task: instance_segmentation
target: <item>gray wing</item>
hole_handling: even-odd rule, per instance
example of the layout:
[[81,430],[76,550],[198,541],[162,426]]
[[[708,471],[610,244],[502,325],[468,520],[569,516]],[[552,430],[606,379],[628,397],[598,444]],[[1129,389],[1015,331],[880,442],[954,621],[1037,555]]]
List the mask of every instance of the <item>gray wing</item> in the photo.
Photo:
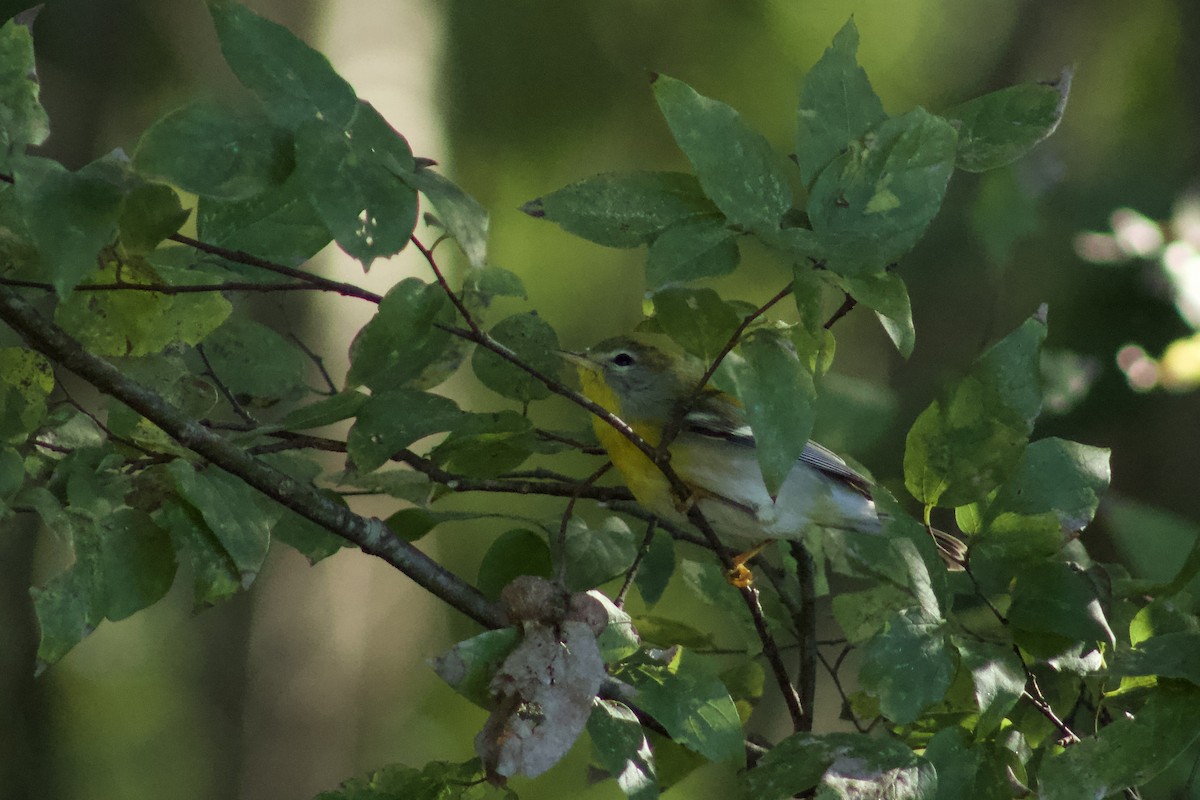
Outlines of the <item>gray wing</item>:
[[843,480],[867,496],[871,494],[872,483],[867,478],[848,466],[844,460],[831,451],[819,444],[810,440],[806,445],[800,456],[800,460],[820,471]]
[[[872,482],[849,466],[842,458],[818,443],[809,440],[799,457],[800,461],[815,469],[832,477],[843,481],[870,498]],[[693,433],[714,438],[719,438],[742,446],[751,447],[755,446],[755,440],[749,426],[741,425],[734,427],[728,425],[728,421],[702,411],[694,411],[685,416],[686,429]]]

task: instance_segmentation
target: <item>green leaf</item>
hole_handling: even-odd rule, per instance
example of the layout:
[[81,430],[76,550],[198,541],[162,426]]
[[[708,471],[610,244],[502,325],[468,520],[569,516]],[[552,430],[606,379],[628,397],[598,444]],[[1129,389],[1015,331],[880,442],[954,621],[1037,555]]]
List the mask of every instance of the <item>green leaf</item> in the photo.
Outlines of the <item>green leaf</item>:
[[[21,488],[24,483],[26,475],[23,456],[12,448],[0,448],[0,501],[6,499]],[[6,513],[5,503],[0,502],[0,513]]]
[[293,343],[266,326],[241,316],[232,316],[203,342],[205,354],[217,377],[236,396],[270,399],[282,398],[294,394],[303,384],[307,366],[306,358]]
[[824,800],[880,798],[891,800],[924,800],[931,797],[938,779],[929,763],[918,758],[906,744],[895,739],[851,733],[816,734],[800,732],[783,739],[762,758],[754,769],[747,772],[744,779],[745,796],[757,800],[785,800],[820,785],[817,796]]
[[1200,727],[1195,724],[1200,715],[1200,689],[1184,684],[1157,687],[1135,717],[1120,717],[1097,733],[1055,755],[1045,758],[1039,773],[1039,796],[1045,800],[1074,800],[1081,797],[1107,797],[1128,787],[1144,784],[1167,768],[1178,757],[1189,750],[1200,737]]
[[735,240],[737,233],[726,226],[724,218],[718,215],[692,217],[668,228],[655,238],[648,251],[646,266],[647,287],[651,290],[708,277],[717,277],[731,273],[738,265],[739,253]]
[[153,251],[161,242],[177,232],[192,213],[182,207],[179,197],[172,188],[161,184],[144,183],[131,190],[123,199],[118,220],[118,234],[122,249],[128,255],[145,255]]
[[1058,81],[1015,85],[975,98],[945,111],[942,116],[956,124],[959,140],[956,166],[968,172],[980,172],[1004,166],[1020,158],[1054,131],[1065,109],[1070,86],[1071,72],[1066,71]]
[[[1200,569],[1200,528],[1193,521],[1157,508],[1120,499],[1111,498],[1106,502],[1104,519],[1120,550],[1136,573],[1149,576],[1145,579],[1122,581],[1118,587],[1122,596],[1151,595],[1161,597],[1175,596],[1186,589],[1195,590]],[[1186,550],[1188,554],[1180,560],[1180,553]]]
[[133,157],[134,168],[144,175],[160,178],[190,193],[222,200],[241,200],[282,184],[294,167],[292,136],[287,131],[271,125],[264,117],[249,115],[203,102],[196,102],[168,114],[153,124],[142,136]]
[[956,139],[954,130],[946,121],[919,108],[883,122],[860,141],[854,143],[820,172],[813,185],[807,208],[813,231],[825,250],[826,266],[841,275],[876,274],[911,250],[940,208],[953,167]]
[[322,427],[356,416],[369,396],[355,390],[347,390],[322,399],[312,404],[295,409],[287,414],[279,423],[282,428],[293,431],[299,431]]
[[783,161],[762,135],[750,128],[733,108],[699,94],[685,83],[666,76],[656,76],[653,85],[655,97],[677,143],[692,164],[705,193],[733,224],[757,231],[776,231],[782,217],[792,206],[793,199]]
[[537,444],[537,437],[531,421],[513,410],[493,413],[466,414],[446,439],[431,452],[431,456],[436,462],[464,475],[480,478],[493,478],[517,468],[534,452]]
[[847,148],[851,142],[862,138],[866,132],[886,119],[882,104],[872,88],[867,73],[857,64],[858,31],[852,18],[835,36],[832,44],[805,77],[797,112],[796,157],[805,185],[810,186],[823,169]]
[[373,772],[366,778],[355,778],[342,783],[339,789],[320,793],[315,800],[424,800],[479,800],[482,768],[477,758],[460,764],[440,761],[429,762],[420,769],[394,764]]
[[[559,343],[555,330],[534,312],[512,315],[496,324],[489,333],[491,337],[517,355],[522,362],[551,377],[557,375],[564,363],[558,355]],[[542,382],[486,348],[477,347],[472,356],[472,369],[483,384],[500,395],[525,403],[550,397],[550,392]]]
[[112,164],[104,160],[94,162],[76,172],[69,172],[56,162],[42,158],[22,157],[13,161],[14,193],[24,212],[26,224],[37,247],[42,275],[53,284],[61,298],[95,269],[98,252],[115,241],[123,193],[122,188],[113,181]]
[[911,306],[906,286],[902,278],[894,272],[884,272],[871,275],[842,276],[841,283],[845,291],[861,303],[874,311],[882,326],[902,357],[907,358],[911,355],[915,345],[915,331],[912,318]]
[[[339,473],[336,477],[337,484],[390,496],[411,503],[424,505],[430,502],[434,487],[428,476],[408,468],[402,468],[369,473],[351,471]],[[422,533],[427,532],[432,526],[426,528]],[[403,509],[400,514],[412,509]],[[443,514],[448,512],[437,512]]]
[[[293,173],[281,186],[269,189],[244,200],[226,201],[202,197],[197,210],[197,229],[199,238],[209,244],[247,253],[291,267],[296,267],[308,260],[332,240],[332,235],[311,203],[299,178]],[[255,278],[261,280],[264,273],[255,269]]]
[[73,514],[97,521],[103,521],[125,506],[132,489],[132,480],[121,468],[123,459],[108,447],[78,449],[59,462],[56,467],[49,487],[65,500]]
[[881,632],[890,619],[897,613],[912,606],[912,596],[903,589],[888,583],[881,584],[859,591],[837,593],[832,599],[832,611],[835,619],[849,642],[856,645],[864,643]]
[[242,480],[214,466],[198,471],[185,461],[177,460],[168,464],[167,470],[182,497],[199,512],[207,526],[237,570],[243,587],[248,587],[256,577],[265,559],[270,541],[270,531],[279,516],[278,507],[267,509],[258,500],[257,492]]
[[614,602],[598,590],[590,590],[587,594],[604,608],[607,615],[607,625],[597,638],[597,642],[602,660],[610,664],[621,661],[637,652],[641,646],[641,640],[638,632],[634,627],[632,617],[622,609],[617,607]]
[[1117,674],[1135,676],[1147,675],[1162,678],[1178,678],[1200,686],[1200,631],[1191,630],[1166,633],[1150,637],[1139,643],[1134,649],[1118,649],[1112,671]]
[[985,499],[989,493],[1006,480],[1016,468],[1041,405],[1038,353],[1047,328],[1040,312],[986,352],[968,374],[922,412],[908,433],[904,461],[905,485],[915,498],[928,505],[957,506]]
[[592,526],[578,516],[571,518],[568,524],[565,543],[566,575],[566,587],[572,591],[582,591],[596,587],[621,574],[630,567],[636,556],[638,544],[636,538],[623,520],[617,517],[606,517],[599,526]]
[[863,650],[863,661],[860,671],[860,680],[865,692],[879,700],[881,713],[897,724],[910,724],[928,707],[943,699],[953,676],[954,665],[939,621],[926,619],[915,608],[895,614],[882,632],[867,643]]
[[809,438],[813,424],[816,393],[811,374],[799,361],[789,341],[777,331],[759,330],[746,337],[740,345],[741,358],[732,355],[723,362],[722,368],[732,380],[757,442],[755,453],[768,491],[773,498],[793,469]]
[[[55,321],[94,354],[104,356],[144,356],[160,352],[176,343],[196,345],[227,321],[233,307],[220,293],[162,294],[141,290],[98,292],[74,291],[54,311]],[[106,284],[119,280],[134,285],[165,283],[154,271],[135,261],[119,266],[109,261],[91,276],[90,282]]]
[[971,571],[984,592],[1007,592],[1013,576],[1027,565],[1055,557],[1062,548],[1064,538],[1058,519],[1051,513],[1034,516],[1025,516],[1013,514],[1002,514],[992,519],[984,530],[971,539]]
[[208,0],[208,7],[213,18],[223,55],[240,82],[257,95],[267,113],[275,123],[289,130],[294,130],[307,120],[319,117],[335,125],[347,125],[354,111],[356,98],[351,86],[335,72],[326,57],[311,48],[282,26],[257,15],[242,5],[226,0]]
[[661,723],[675,741],[699,753],[714,763],[736,759],[739,765],[745,758],[742,726],[734,702],[709,661],[683,648],[677,648],[665,663],[645,656],[622,662],[618,677],[632,684],[637,691],[639,706]]
[[363,405],[347,438],[347,452],[360,472],[371,472],[384,464],[396,453],[420,439],[435,433],[451,430],[464,418],[464,414],[452,400],[442,396],[403,388],[390,390],[372,395]]
[[41,145],[50,134],[48,115],[39,102],[39,82],[36,71],[32,32],[31,28],[40,5],[7,21],[0,29],[0,150],[7,152],[21,149],[25,145]]
[[91,522],[78,515],[69,514],[75,560],[70,569],[56,576],[43,587],[31,589],[42,635],[38,655],[42,667],[58,660],[87,635],[103,619],[118,620],[123,619],[161,599],[170,587],[175,573],[174,553],[166,536],[144,512],[123,508],[103,519]]
[[95,629],[101,619],[91,610],[90,597],[91,582],[82,563],[75,567],[54,577],[42,587],[32,587],[30,591],[40,630],[36,672],[40,673],[45,667],[58,661]]
[[625,705],[616,701],[596,698],[587,724],[587,728],[596,756],[600,763],[616,780],[623,793],[634,800],[656,800],[660,795],[653,754],[635,714]]
[[986,743],[973,745],[968,740],[968,734],[963,728],[950,726],[940,729],[928,742],[923,756],[937,769],[937,792],[931,800],[959,800],[966,797],[972,800],[1012,800],[1013,788],[1002,753],[1006,752]]
[[521,634],[515,627],[488,631],[456,644],[444,654],[429,660],[429,664],[436,674],[460,695],[483,708],[489,708],[491,704],[490,684],[496,671],[521,640]]
[[145,512],[123,507],[101,522],[95,534],[97,538],[96,569],[92,606],[100,616],[113,621],[124,619],[156,602],[166,594],[173,582],[176,566],[173,549],[165,532],[157,526]]
[[44,356],[33,350],[15,347],[0,348],[0,441],[15,442],[22,441],[36,429],[46,414],[46,399],[55,388],[55,378],[52,365]]
[[407,278],[396,284],[383,299],[376,314],[357,335],[350,347],[351,366],[347,378],[348,388],[364,385],[377,392],[400,387],[418,380],[427,369],[441,359],[449,343],[450,335],[435,325],[450,313],[449,303],[441,289],[415,278]]
[[1055,513],[1065,531],[1080,531],[1090,523],[1099,505],[1100,497],[1110,482],[1109,450],[1056,438],[1048,438],[1030,444],[1022,454],[1014,472],[987,507],[986,514],[987,521],[1007,512],[1025,515]]
[[[417,541],[442,523],[457,521],[471,521],[489,517],[502,518],[511,518],[506,515],[498,514],[484,514],[460,511],[434,510],[421,507],[403,508],[386,518],[385,523],[399,538],[410,542]],[[401,487],[396,485],[396,481],[389,479],[379,482],[383,484],[391,484],[389,493],[393,496],[413,502],[428,502],[429,484],[409,484]],[[416,474],[411,471],[398,471],[388,473],[375,473],[372,477],[386,478],[390,476],[399,478]],[[402,487],[405,491],[399,491]]]
[[981,739],[996,731],[1025,691],[1026,678],[1021,661],[1010,647],[964,638],[956,643],[964,667],[969,670],[974,688],[974,696],[979,709],[979,718],[975,725],[975,738]]
[[739,314],[733,306],[723,301],[715,291],[708,289],[669,288],[658,291],[652,297],[656,320],[664,333],[690,353],[709,363],[721,351],[740,322]]
[[675,559],[674,540],[666,533],[660,530],[655,532],[648,549],[635,576],[635,583],[643,600],[647,607],[652,607],[660,600],[668,585],[675,568]]
[[692,175],[668,172],[632,172],[598,175],[582,180],[525,204],[521,209],[530,216],[544,218],[561,226],[570,233],[608,247],[629,248],[648,243],[666,229],[691,218],[715,214],[717,209],[704,195],[698,180]]
[[[274,540],[283,542],[303,555],[312,565],[336,553],[344,547],[350,546],[349,542],[289,508],[280,507],[281,513],[271,532]],[[321,465],[294,452],[266,453],[258,458],[298,482],[312,486],[323,471]],[[318,490],[328,501],[345,506],[346,502],[340,495],[328,490]],[[270,507],[274,502],[264,498],[263,502]]]
[[1157,598],[1139,610],[1129,623],[1129,641],[1132,646],[1136,647],[1148,639],[1170,633],[1195,632],[1200,631],[1200,619],[1193,615],[1172,598]]
[[489,223],[488,213],[480,203],[443,175],[423,167],[399,175],[409,186],[423,194],[437,209],[439,222],[443,224],[467,258],[469,264],[477,269],[484,269],[487,261],[487,243]]
[[495,266],[487,266],[481,269],[476,269],[469,272],[464,283],[464,287],[480,295],[486,300],[496,296],[509,297],[528,298],[528,294],[519,275],[509,270]]
[[499,598],[501,590],[515,578],[524,575],[550,577],[552,568],[550,551],[543,536],[526,529],[512,529],[500,535],[484,554],[479,567],[477,586],[484,595],[494,600]]
[[[1094,643],[1098,641],[1112,643],[1116,640],[1109,627],[1096,590],[1085,576],[1067,564],[1057,561],[1030,565],[1018,573],[1011,591],[1012,598],[1007,617],[1018,636],[1018,641],[1028,648],[1037,646],[1032,640],[1020,638],[1020,633],[1049,634],[1061,641],[1056,643],[1053,639],[1037,649],[1063,647],[1074,642]],[[1039,652],[1038,655],[1053,655],[1053,652]]]
[[195,508],[178,502],[169,501],[153,515],[155,522],[167,530],[180,561],[188,566],[193,578],[194,605],[197,610],[211,606],[236,594],[242,587],[240,572],[229,555]]
[[336,123],[322,117],[310,119],[296,130],[295,152],[297,177],[317,213],[342,249],[369,269],[374,259],[393,256],[407,245],[415,227],[417,216],[417,193],[399,177],[413,168],[414,160],[408,144],[371,105],[360,101],[350,124]]

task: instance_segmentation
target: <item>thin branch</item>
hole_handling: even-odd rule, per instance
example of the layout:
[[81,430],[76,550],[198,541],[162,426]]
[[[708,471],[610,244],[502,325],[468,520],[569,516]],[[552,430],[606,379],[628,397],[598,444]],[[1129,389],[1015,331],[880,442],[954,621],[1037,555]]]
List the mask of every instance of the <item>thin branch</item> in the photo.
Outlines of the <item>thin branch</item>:
[[[1046,699],[1039,686],[1035,675],[1026,661],[1017,644],[1013,641],[1012,649],[1018,660],[1026,677],[1026,686],[1022,694],[1034,707],[1039,712],[1055,726],[1066,743],[1071,744],[1081,741],[1079,737],[1066,722],[1060,718]],[[1010,622],[992,603],[984,593],[968,564],[964,564],[964,571],[971,581],[977,596],[981,598],[996,619],[1006,628]]]
[[213,381],[220,394],[224,397],[238,417],[249,426],[257,426],[257,421],[248,413],[214,369],[208,357],[203,344],[196,344],[194,348],[205,366],[205,372]]
[[816,688],[816,660],[819,654],[816,641],[815,586],[814,564],[811,553],[801,542],[791,541],[790,551],[797,565],[797,579],[799,586],[798,612],[792,616],[799,644],[797,685],[802,707],[805,711],[803,731],[811,731],[814,723],[814,708]]
[[328,498],[311,485],[293,479],[251,456],[241,447],[208,430],[164,400],[160,395],[126,376],[108,362],[92,354],[10,288],[0,286],[0,319],[23,337],[30,346],[144,416],[186,448],[241,479],[261,493],[358,546],[363,551],[382,558],[440,599],[486,627],[499,627],[507,623],[502,612],[480,592],[409,543],[398,538],[379,520],[362,517]]
[[338,389],[330,374],[326,368],[322,357],[310,348],[294,333],[289,331],[288,336],[309,359],[318,370],[328,389],[328,392],[318,392],[330,396],[334,395],[338,393]]
[[579,483],[577,488],[568,501],[561,516],[560,526],[558,531],[555,550],[558,562],[555,571],[555,582],[565,588],[567,563],[566,556],[566,547],[567,529],[575,507],[583,492],[594,485],[596,481],[611,469],[612,465],[611,461],[606,461],[583,481]]
[[831,664],[824,654],[819,651],[816,652],[816,657],[828,673],[841,700],[845,718],[851,722],[859,733],[866,733],[868,729],[853,713],[849,696],[842,684],[840,678],[840,666],[845,657],[853,648],[848,644],[839,655],[835,663]]
[[855,308],[858,302],[851,294],[845,292],[845,297],[842,304],[824,324],[823,328],[827,330],[832,328],[833,325]]
[[353,284],[330,280],[310,273],[270,261],[239,250],[233,250],[208,243],[177,233],[167,237],[172,241],[211,255],[217,256],[228,261],[270,271],[319,288],[346,296],[359,298],[377,304],[383,300],[382,296]]
[[150,457],[155,457],[159,454],[131,440],[116,434],[93,413],[77,401],[60,382],[57,388],[63,395],[67,403],[84,415],[100,430],[110,439]]
[[[132,291],[168,295],[174,295],[196,293],[210,293],[228,291],[261,292],[302,291],[320,291],[324,288],[307,283],[285,283],[225,282],[209,284],[139,284],[124,282],[109,283],[95,284],[86,283],[75,286],[73,290],[86,292]],[[0,284],[17,288],[34,289],[47,292],[57,291],[51,283],[3,278]]]
[[648,523],[646,532],[633,562],[627,570],[623,583],[613,600],[617,608],[623,608],[626,596],[633,584],[642,563],[649,551],[657,526],[657,518],[652,518]]
[[426,249],[415,235],[410,237],[410,240],[421,253],[429,265],[442,289],[475,336],[482,338],[487,336],[481,327],[467,308],[457,293],[453,291],[433,255],[433,249],[441,239],[436,242],[433,247]]

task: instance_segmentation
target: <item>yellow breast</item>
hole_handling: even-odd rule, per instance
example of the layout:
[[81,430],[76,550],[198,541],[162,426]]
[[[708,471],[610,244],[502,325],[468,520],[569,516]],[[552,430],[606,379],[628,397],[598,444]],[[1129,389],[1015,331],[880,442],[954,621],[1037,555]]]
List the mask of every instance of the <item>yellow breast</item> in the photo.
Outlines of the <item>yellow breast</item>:
[[[599,441],[626,484],[639,503],[651,510],[669,516],[674,510],[669,484],[657,466],[640,450],[623,435],[602,419],[593,416],[593,427]],[[618,400],[598,373],[587,369],[580,369],[581,387],[584,395],[615,415],[622,416]],[[653,446],[659,444],[661,431],[657,427],[635,420],[625,420],[636,433]]]

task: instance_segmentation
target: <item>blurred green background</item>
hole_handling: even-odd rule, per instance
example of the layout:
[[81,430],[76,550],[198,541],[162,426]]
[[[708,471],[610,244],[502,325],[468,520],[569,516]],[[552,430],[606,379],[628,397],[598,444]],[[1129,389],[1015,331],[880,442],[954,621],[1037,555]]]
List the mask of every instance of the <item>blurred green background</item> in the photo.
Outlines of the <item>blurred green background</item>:
[[[1116,359],[1122,346],[1138,345],[1146,369],[1171,341],[1191,335],[1155,249],[1108,238],[1112,211],[1131,206],[1152,220],[1167,220],[1195,182],[1200,161],[1200,5],[1191,0],[1058,0],[864,0],[860,2],[673,0],[654,2],[277,0],[248,3],[322,49],[365,98],[492,212],[492,261],[523,275],[531,297],[496,312],[535,307],[572,347],[630,328],[642,315],[641,251],[604,250],[519,213],[521,203],[592,173],[633,169],[686,169],[646,87],[650,71],[668,73],[737,108],[778,147],[790,152],[799,80],[852,13],[861,32],[860,58],[889,112],[920,105],[935,111],[1014,82],[1056,78],[1063,66],[1076,68],[1070,103],[1059,131],[1012,171],[983,177],[958,174],[926,240],[899,266],[910,288],[918,340],[911,360],[900,360],[870,313],[859,311],[842,321],[822,436],[898,490],[906,428],[944,382],[1044,302],[1051,308],[1048,347],[1060,353],[1055,376],[1091,389],[1039,423],[1039,431],[1113,449],[1113,490],[1085,540],[1097,559],[1124,562],[1139,575],[1171,575],[1196,533],[1188,520],[1200,519],[1200,400],[1190,389],[1135,391]],[[348,550],[313,568],[293,553],[277,553],[251,592],[193,616],[186,574],[163,603],[118,625],[107,624],[36,681],[32,676],[37,633],[26,588],[61,567],[61,554],[29,524],[8,520],[0,532],[0,798],[304,798],[385,763],[467,759],[483,714],[442,686],[423,661],[474,631],[380,562]],[[243,95],[222,63],[204,6],[197,0],[49,0],[35,26],[40,76],[54,134],[43,151],[75,168],[117,147],[129,150],[154,118],[200,93],[230,103]],[[586,747],[535,785],[514,783],[522,797],[620,797],[613,782],[583,787]],[[426,544],[469,579],[498,527],[442,528]],[[786,282],[785,270],[761,253],[745,252],[743,269],[717,286],[729,295],[762,301]],[[310,337],[336,362],[353,332],[319,315],[350,301],[315,303]],[[693,776],[669,796],[718,797],[731,791],[732,775],[716,766]],[[1088,264],[1075,252],[1078,233],[1106,233],[1090,241],[1117,254],[1114,264]],[[420,267],[405,254],[372,270],[371,283],[385,286]],[[1163,778],[1150,796],[1179,797],[1189,769],[1190,761]],[[355,268],[330,257],[319,268],[355,278]],[[524,512],[554,514],[558,503],[523,504]],[[551,405],[561,426],[584,422]],[[500,399],[476,393],[476,405],[501,407]],[[821,714],[836,715],[837,701],[822,697]],[[1167,239],[1188,234],[1179,218]],[[774,731],[769,713],[755,724]],[[5,18],[22,7],[4,2]]]

